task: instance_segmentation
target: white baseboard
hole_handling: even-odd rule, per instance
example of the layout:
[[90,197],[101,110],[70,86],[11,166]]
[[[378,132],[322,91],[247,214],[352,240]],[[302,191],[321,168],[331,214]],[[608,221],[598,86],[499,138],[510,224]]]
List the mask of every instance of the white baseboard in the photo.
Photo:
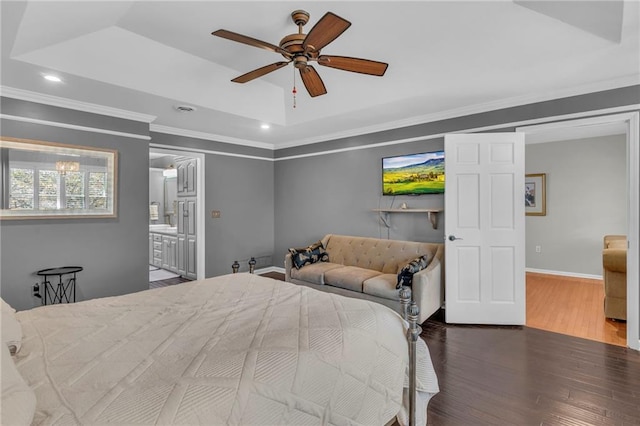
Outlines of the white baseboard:
[[280,273],[285,274],[285,269],[282,267],[271,266],[265,268],[257,269],[255,270],[255,274],[262,274],[272,272],[276,272]]
[[554,275],[570,277],[586,279],[602,280],[603,279],[602,275],[597,275],[578,273],[562,271],[547,270],[543,269],[529,268],[525,268],[526,272],[538,273],[543,274]]

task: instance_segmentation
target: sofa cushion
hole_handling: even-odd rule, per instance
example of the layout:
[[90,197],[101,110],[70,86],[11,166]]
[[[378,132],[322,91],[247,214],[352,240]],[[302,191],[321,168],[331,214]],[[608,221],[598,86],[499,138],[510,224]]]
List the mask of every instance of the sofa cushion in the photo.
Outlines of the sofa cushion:
[[396,289],[399,289],[403,286],[412,286],[413,275],[420,271],[428,266],[432,258],[433,257],[427,254],[414,259],[405,265],[399,272],[397,276],[397,282]]
[[305,281],[315,284],[321,285],[325,285],[324,275],[326,272],[331,270],[344,267],[343,265],[327,262],[316,262],[318,263],[309,264],[302,268],[299,269],[291,268],[291,277],[298,280]]
[[366,280],[363,284],[363,293],[391,300],[399,300],[399,291],[396,287],[397,279],[397,274],[382,274]]
[[619,248],[609,248],[603,250],[602,259],[603,257],[603,266],[605,270],[616,272],[625,273],[627,272],[626,264],[627,252],[626,248],[623,249]]
[[330,257],[330,262],[378,271],[383,274],[397,274],[401,268],[414,258],[428,253],[431,257],[442,257],[443,244],[402,241],[330,234],[322,240],[326,240],[325,248]]
[[320,261],[325,262],[329,260],[328,254],[327,254],[321,241],[319,241],[304,248],[289,248],[289,253],[291,253],[293,263],[297,270],[308,264],[312,264]]
[[338,269],[333,269],[325,272],[324,279],[325,284],[350,290],[359,292],[363,291],[363,282],[375,276],[381,275],[380,272],[353,266],[345,266]]

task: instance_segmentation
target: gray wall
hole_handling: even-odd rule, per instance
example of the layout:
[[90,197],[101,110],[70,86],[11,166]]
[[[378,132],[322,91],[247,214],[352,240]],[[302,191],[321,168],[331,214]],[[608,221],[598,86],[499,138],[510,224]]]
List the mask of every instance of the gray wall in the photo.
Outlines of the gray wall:
[[274,187],[273,162],[261,160],[232,157],[223,157],[216,155],[207,155],[205,160],[206,164],[206,188],[205,211],[218,210],[222,213],[219,219],[210,217],[206,219],[207,257],[206,276],[214,276],[231,273],[231,264],[237,259],[241,264],[241,271],[248,270],[247,260],[255,256],[258,261],[257,267],[271,266],[274,243]]
[[425,214],[395,214],[390,216],[390,229],[383,226],[374,208],[398,207],[405,201],[409,208],[443,208],[444,200],[443,195],[399,196],[382,196],[381,158],[386,156],[439,150],[443,149],[443,138],[432,140],[344,152],[304,158],[277,161],[275,175],[276,199],[275,231],[276,239],[274,264],[282,266],[287,248],[304,246],[316,241],[328,233],[431,242],[442,242],[444,219],[440,217],[438,229],[433,229]]
[[[602,276],[602,241],[605,234],[627,234],[627,212],[626,139],[624,135],[527,145],[525,173],[546,173],[547,197],[547,216],[526,216],[526,266],[532,269]],[[541,246],[541,253],[535,253],[535,246]]]
[[[111,219],[0,220],[1,248],[0,295],[10,304],[20,310],[40,305],[40,300],[32,296],[32,285],[40,279],[34,274],[38,270],[55,266],[74,265],[84,266],[84,270],[78,274],[77,299],[82,300],[93,298],[134,292],[148,288],[148,142],[143,140],[2,119],[2,136],[59,142],[68,144],[118,149],[118,218]],[[119,129],[143,134],[144,128],[128,121],[65,110],[61,108],[10,100],[6,102],[3,97],[2,112],[13,115],[25,115],[34,114],[41,118],[62,122],[71,116],[73,124],[115,130]]]

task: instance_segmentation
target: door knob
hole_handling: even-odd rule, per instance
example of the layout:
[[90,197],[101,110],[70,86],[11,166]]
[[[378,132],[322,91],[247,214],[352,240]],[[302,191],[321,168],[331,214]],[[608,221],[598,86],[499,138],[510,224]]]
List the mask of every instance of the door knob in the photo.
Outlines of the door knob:
[[461,240],[463,239],[461,238],[459,238],[453,235],[449,235],[448,238],[450,241]]

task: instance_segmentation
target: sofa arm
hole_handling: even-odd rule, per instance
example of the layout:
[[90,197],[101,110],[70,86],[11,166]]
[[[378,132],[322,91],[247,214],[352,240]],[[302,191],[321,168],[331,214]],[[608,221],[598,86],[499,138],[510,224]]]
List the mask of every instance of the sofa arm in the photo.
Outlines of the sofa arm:
[[427,318],[440,309],[444,301],[441,276],[442,276],[442,264],[436,256],[426,268],[414,274],[412,284],[412,296],[420,310],[418,322],[423,323]]
[[626,273],[627,270],[626,265],[627,249],[610,248],[603,250],[603,265],[604,269],[609,271]]
[[291,282],[291,270],[293,266],[293,264],[292,257],[290,253],[286,253],[284,261],[285,275],[285,281],[287,282]]

